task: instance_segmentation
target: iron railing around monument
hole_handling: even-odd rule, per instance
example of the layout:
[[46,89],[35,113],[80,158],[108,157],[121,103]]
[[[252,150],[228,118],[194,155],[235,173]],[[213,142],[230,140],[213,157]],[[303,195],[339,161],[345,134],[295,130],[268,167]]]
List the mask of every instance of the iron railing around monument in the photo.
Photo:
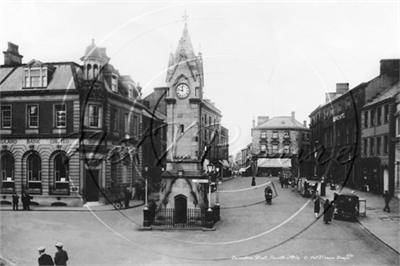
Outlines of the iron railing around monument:
[[161,229],[166,228],[182,229],[185,228],[192,229],[201,228],[205,226],[205,215],[206,209],[196,209],[192,208],[186,209],[186,212],[178,211],[173,208],[161,208],[156,210],[152,227],[156,229],[159,228]]

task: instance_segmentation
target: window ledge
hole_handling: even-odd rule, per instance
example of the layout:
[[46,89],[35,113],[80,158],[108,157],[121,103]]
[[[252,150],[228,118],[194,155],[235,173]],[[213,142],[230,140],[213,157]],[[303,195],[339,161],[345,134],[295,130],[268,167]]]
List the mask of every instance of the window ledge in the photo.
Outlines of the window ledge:
[[25,134],[39,134],[39,129],[26,129],[25,132]]
[[53,134],[66,134],[67,132],[66,128],[55,128],[57,129],[53,129]]
[[1,129],[0,131],[0,135],[8,135],[12,134],[12,130],[10,129]]

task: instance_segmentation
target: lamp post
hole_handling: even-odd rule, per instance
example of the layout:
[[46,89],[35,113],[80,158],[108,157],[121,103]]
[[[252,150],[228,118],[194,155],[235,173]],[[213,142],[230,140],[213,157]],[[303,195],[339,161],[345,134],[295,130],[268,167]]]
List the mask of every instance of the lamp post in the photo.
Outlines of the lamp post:
[[211,208],[211,172],[213,168],[213,166],[214,165],[210,164],[208,166],[207,164],[208,176],[209,180],[208,185],[209,183],[208,202],[208,209],[206,213],[206,227],[208,228],[212,228],[213,222],[213,212]]
[[151,226],[150,221],[150,215],[147,203],[147,176],[148,166],[144,167],[144,171],[145,185],[145,206],[143,212],[144,217],[143,226],[145,227],[149,227]]
[[219,196],[219,184],[221,184],[220,179],[219,181],[219,177],[218,174],[219,170],[218,168],[216,169],[217,173],[216,188],[216,203],[214,208],[215,212],[215,219],[216,221],[220,221],[220,213]]
[[148,182],[147,177],[148,167],[146,167],[148,166],[144,167],[145,173],[145,208],[148,208]]

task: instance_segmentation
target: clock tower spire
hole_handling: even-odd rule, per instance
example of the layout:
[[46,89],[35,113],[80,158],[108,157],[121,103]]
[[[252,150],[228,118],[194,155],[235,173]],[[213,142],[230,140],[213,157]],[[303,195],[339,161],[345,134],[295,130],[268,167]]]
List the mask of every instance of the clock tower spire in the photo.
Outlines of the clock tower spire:
[[186,209],[191,208],[199,208],[205,204],[207,196],[203,183],[196,182],[196,180],[203,180],[206,178],[203,170],[202,159],[203,151],[200,138],[201,132],[201,111],[203,99],[203,62],[201,54],[196,56],[189,33],[187,22],[188,17],[185,12],[183,17],[184,21],[184,28],[175,53],[171,53],[168,60],[168,69],[166,79],[167,94],[165,99],[167,110],[167,144],[166,171],[163,172],[162,178],[161,193],[164,197],[161,207],[180,209],[185,209],[184,214],[182,211],[182,219],[186,219]]

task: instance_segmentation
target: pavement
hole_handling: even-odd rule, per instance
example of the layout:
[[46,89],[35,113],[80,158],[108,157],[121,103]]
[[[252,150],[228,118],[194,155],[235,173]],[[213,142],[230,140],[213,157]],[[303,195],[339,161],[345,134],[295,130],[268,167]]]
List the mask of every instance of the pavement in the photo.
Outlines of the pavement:
[[333,193],[351,193],[356,195],[361,199],[366,199],[366,216],[358,216],[358,223],[360,224],[374,236],[400,255],[400,243],[399,224],[400,219],[399,208],[399,198],[393,197],[389,204],[391,213],[382,211],[385,205],[383,196],[381,195],[374,194],[370,192],[365,192],[352,189],[345,187],[335,190],[331,190],[327,184],[326,191],[326,196],[321,196],[319,198],[332,200],[334,197]]
[[[40,206],[30,205],[31,212],[36,210],[41,211],[63,211],[86,212],[109,211],[118,210],[113,204],[107,204],[96,202],[89,202],[80,207],[56,206]],[[130,200],[129,208],[134,208],[146,205],[143,200],[133,199],[135,200]],[[150,193],[148,197],[150,202],[150,200],[159,201],[159,193]],[[12,211],[12,205],[0,205],[0,211]],[[19,211],[23,210],[22,209],[22,205],[20,203],[19,207]],[[124,206],[122,209],[126,209]]]
[[[39,206],[31,205],[30,207],[31,211],[37,210],[42,211],[72,211],[77,212],[81,211],[85,212],[108,211],[113,211],[118,209],[112,204],[107,204],[96,202],[89,202],[80,207],[56,206]],[[134,208],[146,205],[143,200],[133,199],[135,200],[130,200],[129,208]],[[158,201],[160,197],[159,192],[153,192],[148,195],[149,201],[152,200]],[[0,205],[0,211],[12,211],[12,205]],[[222,178],[223,183],[224,181],[232,180],[232,177],[226,177]],[[22,209],[22,205],[20,202],[19,207],[19,211],[23,210]],[[126,209],[124,206],[122,209]]]

